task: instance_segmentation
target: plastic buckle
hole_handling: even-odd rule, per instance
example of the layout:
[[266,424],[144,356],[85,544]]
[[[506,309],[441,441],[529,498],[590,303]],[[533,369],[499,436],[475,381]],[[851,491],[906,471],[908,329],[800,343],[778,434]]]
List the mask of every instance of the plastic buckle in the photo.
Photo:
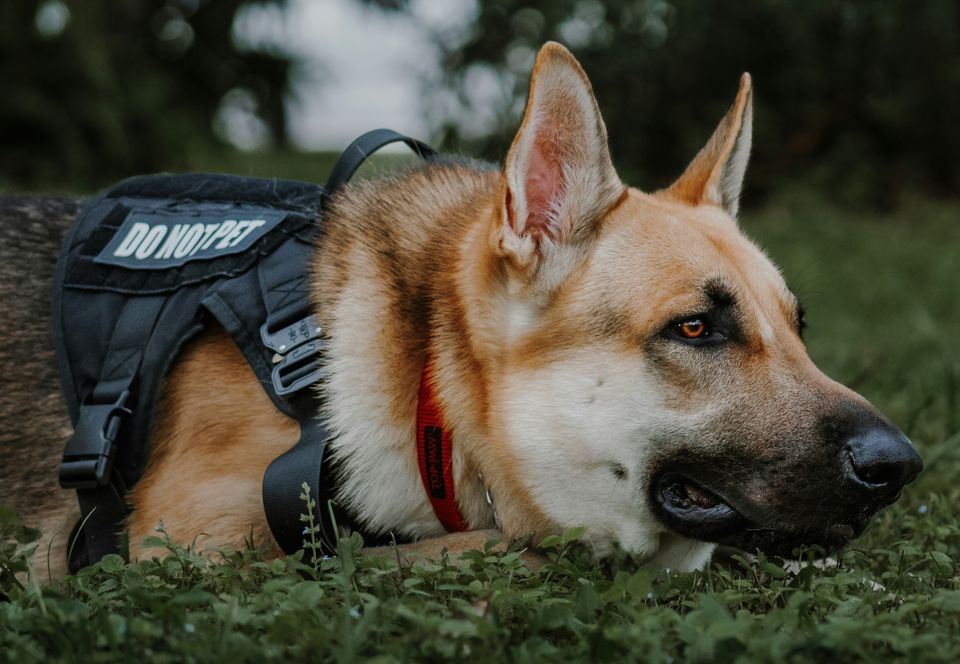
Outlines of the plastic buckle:
[[280,354],[286,353],[300,345],[319,337],[322,330],[315,316],[311,314],[304,316],[305,311],[301,306],[291,311],[282,311],[268,319],[261,327],[261,338],[266,347]]
[[323,377],[324,371],[320,363],[324,345],[318,341],[311,341],[302,344],[292,350],[284,356],[281,362],[274,367],[271,377],[275,393],[281,396],[296,392],[318,381]]
[[132,412],[126,405],[130,390],[124,390],[113,403],[103,404],[85,404],[81,406],[79,419],[74,431],[66,445],[59,471],[59,485],[66,489],[89,489],[106,485],[109,481],[110,473],[112,469],[115,444],[122,418]]

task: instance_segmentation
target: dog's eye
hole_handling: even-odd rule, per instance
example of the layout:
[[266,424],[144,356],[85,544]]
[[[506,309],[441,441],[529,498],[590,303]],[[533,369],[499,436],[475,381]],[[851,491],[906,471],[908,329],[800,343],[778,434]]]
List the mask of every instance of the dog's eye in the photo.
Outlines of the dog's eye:
[[692,318],[675,323],[675,329],[678,335],[685,339],[700,339],[709,336],[710,332],[708,326],[702,318]]
[[664,338],[691,346],[712,346],[724,343],[727,339],[726,331],[722,325],[715,325],[711,315],[705,313],[689,315],[676,319],[665,327],[660,335]]

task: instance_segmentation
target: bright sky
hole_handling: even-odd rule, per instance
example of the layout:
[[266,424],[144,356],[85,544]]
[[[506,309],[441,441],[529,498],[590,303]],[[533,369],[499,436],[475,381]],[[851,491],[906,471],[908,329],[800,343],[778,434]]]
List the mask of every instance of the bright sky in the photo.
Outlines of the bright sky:
[[[475,0],[412,0],[410,15],[390,13],[364,7],[354,0],[292,0],[285,12],[254,5],[238,19],[236,30],[245,42],[277,44],[304,59],[304,69],[295,73],[293,95],[288,104],[289,131],[294,144],[306,149],[339,149],[365,130],[383,126],[426,138],[427,128],[420,99],[424,77],[436,75],[438,68],[437,49],[432,35],[434,31],[455,32],[468,24],[476,9]],[[244,132],[242,121],[234,130]]]

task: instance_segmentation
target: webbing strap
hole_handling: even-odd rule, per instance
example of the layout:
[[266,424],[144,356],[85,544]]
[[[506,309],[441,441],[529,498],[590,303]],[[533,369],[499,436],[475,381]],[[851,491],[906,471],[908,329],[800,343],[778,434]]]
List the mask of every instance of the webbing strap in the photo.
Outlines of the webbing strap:
[[305,264],[305,257],[308,263],[312,253],[310,247],[297,240],[286,242],[269,255],[261,258],[258,264],[258,278],[262,296],[268,312],[268,318],[278,312],[298,307],[309,308],[309,287],[310,283],[309,264]]
[[316,502],[318,519],[326,513],[326,500],[320,480],[326,434],[318,419],[319,403],[309,387],[320,380],[323,371],[319,365],[324,345],[320,330],[310,310],[308,258],[312,255],[311,247],[296,240],[286,243],[272,254],[263,258],[258,265],[258,277],[262,297],[267,309],[267,319],[262,329],[262,342],[275,353],[272,390],[274,394],[285,398],[300,425],[300,438],[294,446],[272,462],[265,471],[262,487],[262,497],[268,524],[277,543],[285,553],[290,554],[302,548],[304,540],[304,526],[299,516],[307,511],[301,496],[303,483],[307,484],[312,499]]
[[124,496],[125,488],[118,473],[111,472],[115,451],[115,444],[120,434],[124,419],[130,412],[127,404],[133,402],[129,397],[151,336],[166,299],[160,295],[127,300],[114,328],[99,380],[80,408],[79,419],[65,449],[60,472],[61,487],[77,489],[81,513],[80,529],[71,551],[69,566],[72,572],[96,561],[110,553],[118,553],[121,549],[118,535],[127,512]]
[[316,412],[317,403],[313,395],[308,392],[293,399],[292,404],[297,413],[301,431],[299,440],[294,446],[272,462],[265,471],[262,487],[262,497],[269,526],[278,546],[288,555],[302,548],[305,540],[310,538],[305,533],[306,524],[300,520],[300,515],[307,513],[307,505],[301,497],[302,487],[305,482],[310,489],[310,498],[317,503],[313,511],[321,528],[320,539],[329,551],[335,539],[330,531],[327,506],[328,497],[320,483],[323,455],[327,440],[326,433]]
[[420,157],[425,160],[435,157],[437,153],[427,144],[389,129],[377,129],[368,132],[355,139],[343,152],[333,169],[324,188],[327,198],[336,193],[353,175],[362,163],[374,152],[387,145],[398,142],[403,142]]

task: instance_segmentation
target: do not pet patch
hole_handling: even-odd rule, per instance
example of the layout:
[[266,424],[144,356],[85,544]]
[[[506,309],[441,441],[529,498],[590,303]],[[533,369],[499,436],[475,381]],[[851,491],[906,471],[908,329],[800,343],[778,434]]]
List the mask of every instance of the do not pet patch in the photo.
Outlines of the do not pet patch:
[[110,241],[94,259],[96,263],[109,264],[131,269],[163,269],[182,265],[190,261],[208,260],[245,251],[264,235],[278,225],[287,216],[285,212],[259,209],[249,210],[234,209],[226,211],[186,213],[132,210]]

